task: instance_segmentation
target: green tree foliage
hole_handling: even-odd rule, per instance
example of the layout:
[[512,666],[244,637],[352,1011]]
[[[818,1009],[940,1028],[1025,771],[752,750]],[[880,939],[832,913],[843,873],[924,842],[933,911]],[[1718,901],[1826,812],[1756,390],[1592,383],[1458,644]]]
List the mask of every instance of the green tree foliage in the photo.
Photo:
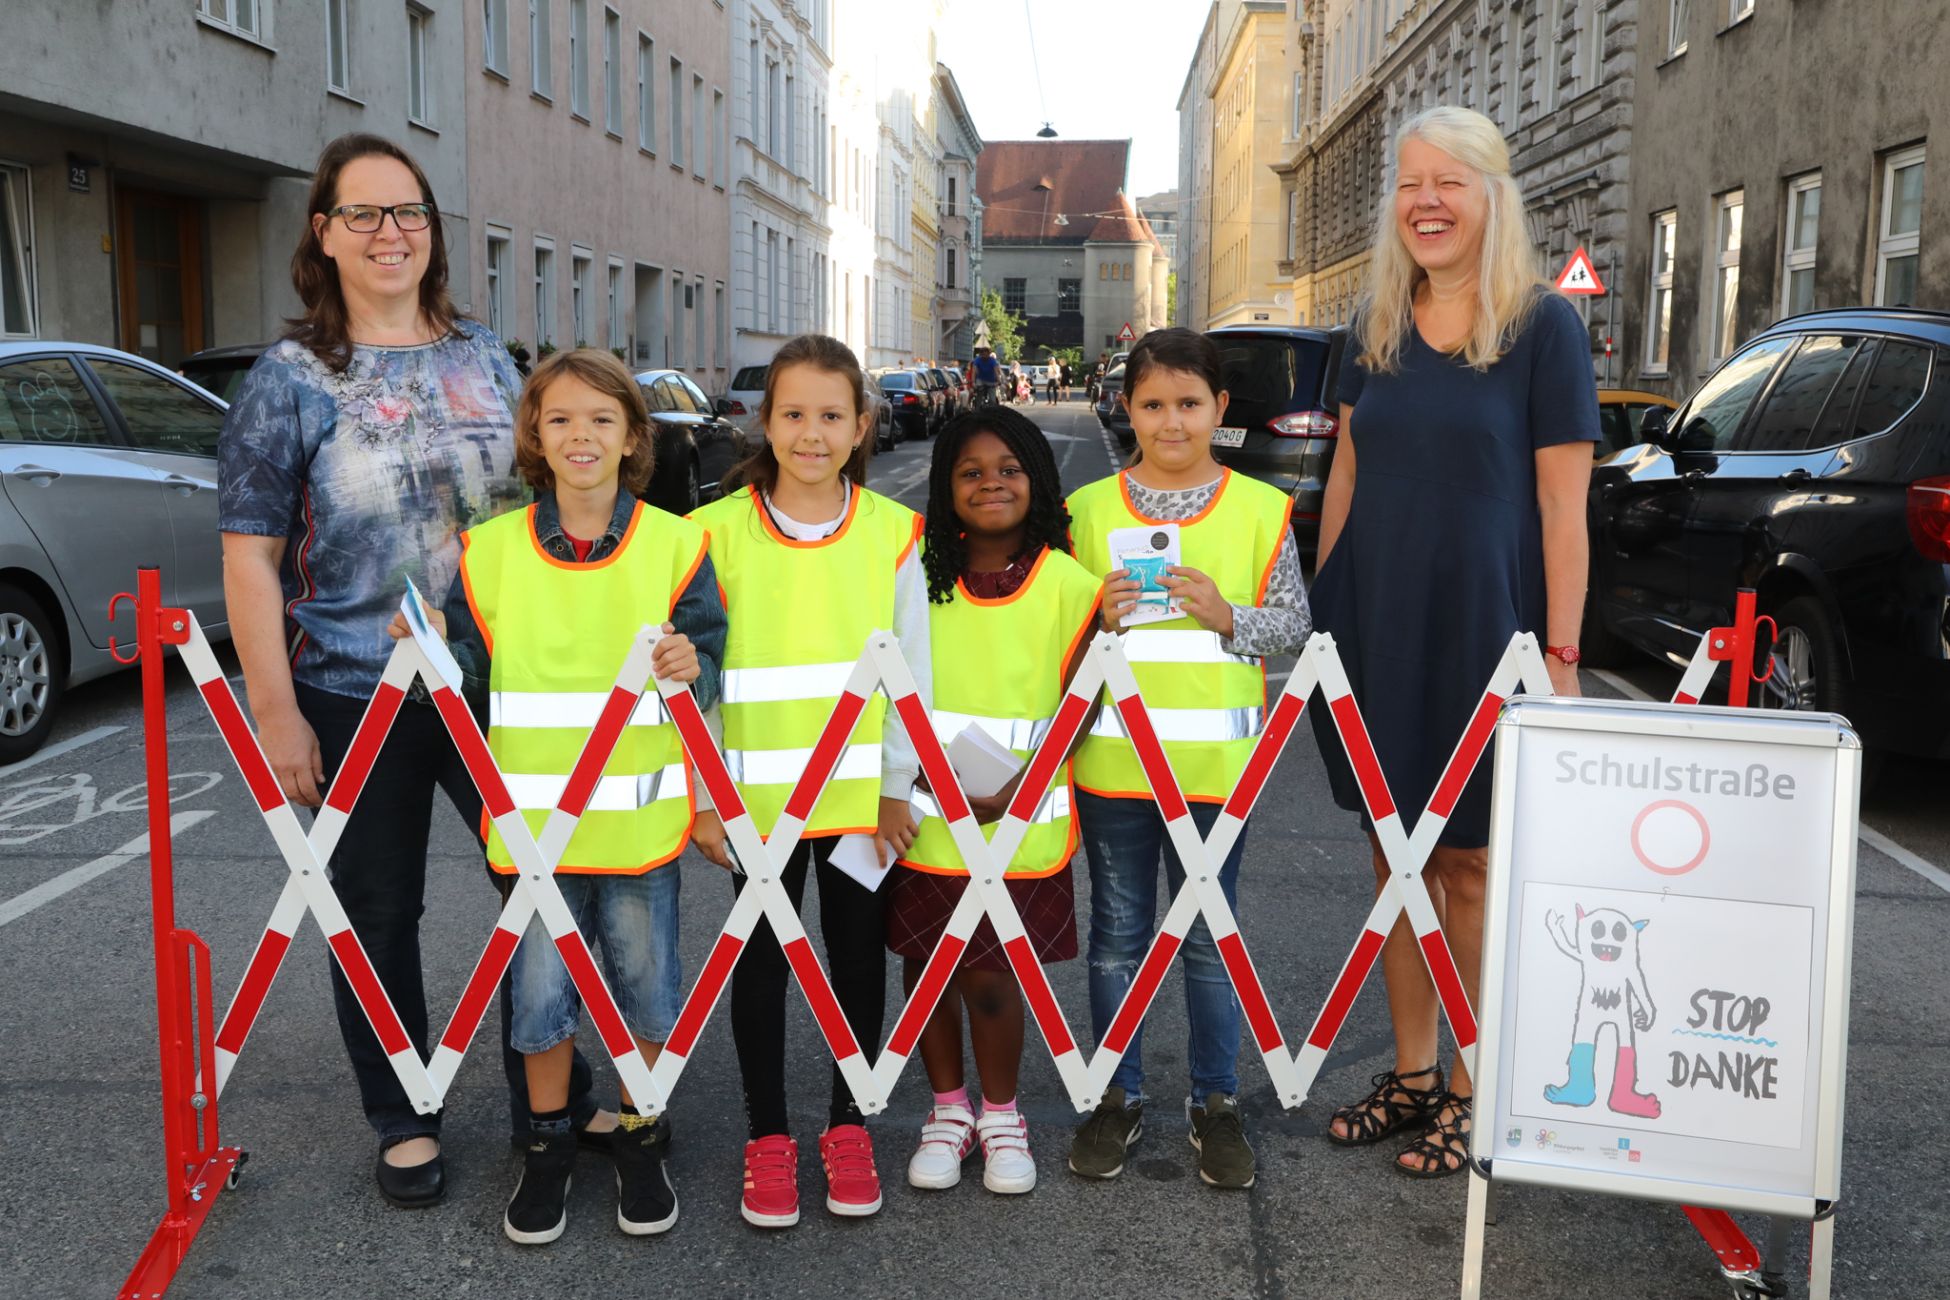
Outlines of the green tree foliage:
[[999,293],[991,289],[983,289],[981,301],[981,313],[987,325],[989,338],[998,358],[1006,362],[1015,362],[1021,356],[1023,319],[1007,310]]

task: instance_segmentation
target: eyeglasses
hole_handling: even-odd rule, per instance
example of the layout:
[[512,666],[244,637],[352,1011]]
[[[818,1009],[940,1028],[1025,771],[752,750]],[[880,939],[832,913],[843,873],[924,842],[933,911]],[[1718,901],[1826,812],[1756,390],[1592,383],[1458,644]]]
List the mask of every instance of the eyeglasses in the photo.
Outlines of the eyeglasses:
[[347,230],[357,233],[373,233],[380,229],[386,216],[390,214],[401,232],[413,232],[428,229],[434,209],[429,203],[409,203],[389,206],[365,205],[340,205],[324,213],[328,218],[341,217]]

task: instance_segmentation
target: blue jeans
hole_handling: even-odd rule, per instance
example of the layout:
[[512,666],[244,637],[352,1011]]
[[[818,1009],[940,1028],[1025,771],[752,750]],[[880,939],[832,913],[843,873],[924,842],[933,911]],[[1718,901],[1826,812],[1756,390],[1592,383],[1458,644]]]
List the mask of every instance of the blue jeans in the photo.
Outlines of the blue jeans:
[[[681,966],[677,947],[680,880],[678,864],[672,863],[642,874],[558,873],[554,879],[585,940],[602,951],[606,980],[626,1024],[639,1038],[659,1044],[669,1036],[682,1006]],[[513,1048],[526,1056],[541,1053],[574,1036],[580,1016],[581,998],[554,943],[538,915],[531,919],[510,966],[515,1020],[509,1034]]]
[[[1093,1032],[1101,1043],[1153,939],[1157,908],[1157,866],[1162,850],[1167,884],[1175,896],[1186,876],[1155,803],[1149,799],[1105,798],[1077,791],[1077,814],[1091,874],[1091,914],[1088,959]],[[1199,1105],[1210,1092],[1237,1094],[1236,1062],[1241,1040],[1241,1009],[1202,915],[1190,928],[1181,951],[1189,1026],[1188,1051],[1193,1101]],[[1111,1080],[1132,1102],[1143,1097],[1142,1028],[1140,1024]],[[1221,867],[1219,880],[1228,904],[1237,909],[1237,878],[1245,840],[1244,828]],[[1192,803],[1189,809],[1202,837],[1208,834],[1221,808],[1216,804]]]

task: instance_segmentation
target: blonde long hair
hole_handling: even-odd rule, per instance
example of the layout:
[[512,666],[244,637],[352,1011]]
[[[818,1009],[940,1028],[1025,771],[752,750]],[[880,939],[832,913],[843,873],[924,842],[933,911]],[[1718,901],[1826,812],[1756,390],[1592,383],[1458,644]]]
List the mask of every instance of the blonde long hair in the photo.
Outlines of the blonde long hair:
[[1496,124],[1479,112],[1456,106],[1437,106],[1410,118],[1395,135],[1378,215],[1368,283],[1359,317],[1360,363],[1370,371],[1393,373],[1412,322],[1414,292],[1427,275],[1414,260],[1398,229],[1393,202],[1403,146],[1416,138],[1456,159],[1479,176],[1487,193],[1487,219],[1483,233],[1473,325],[1459,353],[1473,369],[1484,371],[1508,350],[1546,287],[1526,233],[1523,198],[1512,175],[1509,149]]

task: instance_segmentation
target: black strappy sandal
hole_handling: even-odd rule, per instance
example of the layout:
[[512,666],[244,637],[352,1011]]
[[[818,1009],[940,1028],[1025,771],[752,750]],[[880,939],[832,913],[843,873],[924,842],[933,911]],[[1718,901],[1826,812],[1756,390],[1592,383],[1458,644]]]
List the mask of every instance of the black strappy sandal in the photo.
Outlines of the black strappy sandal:
[[[1447,1094],[1444,1088],[1444,1078],[1438,1065],[1401,1075],[1390,1071],[1372,1076],[1373,1090],[1365,1098],[1336,1110],[1330,1119],[1342,1121],[1348,1131],[1346,1136],[1336,1135],[1330,1126],[1326,1133],[1328,1140],[1337,1145],[1355,1147],[1372,1145],[1398,1133],[1426,1128]],[[1406,1086],[1404,1079],[1434,1075],[1434,1084],[1426,1089]]]
[[[1412,1166],[1395,1161],[1395,1170],[1405,1176],[1418,1179],[1439,1179],[1463,1172],[1469,1166],[1469,1136],[1473,1126],[1473,1097],[1459,1097],[1451,1093],[1443,1095],[1435,1109],[1437,1117],[1427,1133],[1409,1144],[1402,1153],[1414,1157],[1416,1164]],[[1438,1117],[1443,1110],[1451,1111],[1451,1118],[1445,1122]]]

